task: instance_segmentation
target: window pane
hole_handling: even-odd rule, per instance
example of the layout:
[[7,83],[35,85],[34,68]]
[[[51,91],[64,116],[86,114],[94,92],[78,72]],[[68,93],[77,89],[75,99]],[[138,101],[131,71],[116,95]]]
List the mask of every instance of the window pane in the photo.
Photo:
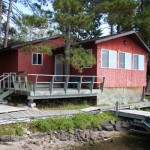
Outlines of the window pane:
[[116,56],[116,51],[109,51],[109,68],[116,68],[116,59],[117,61]]
[[105,50],[102,50],[102,67],[109,67],[109,51]]
[[131,61],[132,55],[129,53],[125,53],[125,69],[131,69]]
[[32,64],[37,64],[37,56],[38,55],[34,54],[32,56]]
[[119,52],[119,68],[125,68],[125,53],[123,53]]
[[134,55],[134,69],[138,69],[138,55]]
[[144,70],[144,56],[142,55],[138,55],[139,60],[138,63],[138,69],[140,70]]
[[38,54],[38,64],[42,64],[42,55],[40,54]]

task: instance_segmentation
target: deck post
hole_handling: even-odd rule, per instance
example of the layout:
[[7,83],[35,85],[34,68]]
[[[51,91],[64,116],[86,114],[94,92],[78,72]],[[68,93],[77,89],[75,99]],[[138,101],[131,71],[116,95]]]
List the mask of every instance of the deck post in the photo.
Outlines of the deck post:
[[82,79],[83,77],[81,75],[80,80],[80,81],[77,87],[78,88],[78,92],[79,94],[81,89]]
[[54,76],[52,76],[52,81],[51,79],[49,90],[50,90],[50,94],[52,94],[53,86],[54,80]]
[[35,107],[36,107],[36,102],[35,104],[33,99],[29,99],[28,106],[32,108]]
[[12,80],[15,92],[16,92],[16,83],[14,75],[12,75]]
[[38,75],[36,75],[35,82],[33,86],[34,95],[35,95],[37,83],[38,77]]
[[27,74],[24,75],[26,88],[27,94],[29,91],[29,85],[27,77]]
[[116,102],[116,116],[118,116],[119,106],[119,102],[117,100]]
[[65,94],[67,93],[68,83],[69,79],[69,75],[68,74],[65,78],[65,82],[64,86]]
[[100,87],[102,92],[103,92],[104,85],[105,79],[105,77],[103,77],[103,82],[102,82]]
[[90,84],[90,88],[92,94],[94,83],[95,77],[93,75],[92,80]]

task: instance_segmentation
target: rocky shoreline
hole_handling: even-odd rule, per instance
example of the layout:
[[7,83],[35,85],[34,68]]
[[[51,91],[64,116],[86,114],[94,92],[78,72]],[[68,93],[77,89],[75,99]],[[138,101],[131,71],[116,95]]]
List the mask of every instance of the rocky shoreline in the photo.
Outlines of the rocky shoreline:
[[67,132],[68,131],[51,131],[43,133],[30,133],[29,131],[25,130],[26,132],[24,136],[23,137],[15,136],[11,136],[7,135],[3,136],[0,137],[0,149],[3,150],[36,150],[59,150],[57,149],[66,150],[70,150],[83,145],[89,145],[87,144],[93,145],[98,142],[112,138],[115,136],[119,136],[123,133],[129,131],[130,128],[132,123],[128,121],[118,121],[116,122],[112,121],[108,121],[110,122],[105,122],[101,125],[98,127],[84,130],[78,129],[71,130]]

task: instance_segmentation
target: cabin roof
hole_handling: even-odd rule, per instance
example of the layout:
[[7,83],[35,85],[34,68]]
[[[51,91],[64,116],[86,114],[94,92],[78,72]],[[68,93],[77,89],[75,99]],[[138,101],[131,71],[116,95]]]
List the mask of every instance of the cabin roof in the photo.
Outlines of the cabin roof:
[[[150,52],[150,50],[146,44],[144,42],[138,34],[138,33],[134,31],[130,31],[128,32],[122,33],[113,35],[105,36],[99,38],[95,38],[86,40],[79,41],[79,43],[84,45],[88,44],[86,45],[91,44],[96,44],[96,45],[100,43],[104,42],[118,38],[126,36],[130,37],[134,41],[137,43],[143,48],[147,51]],[[39,43],[41,42],[50,40],[61,37],[63,35],[56,35],[58,36],[49,37],[35,40],[22,43],[22,44],[15,45],[5,48],[1,49],[1,51],[4,51],[10,49],[8,50],[13,49],[17,49],[17,48],[25,46],[31,44]],[[64,47],[63,45],[62,47]]]
[[127,36],[131,38],[132,39],[142,47],[149,52],[150,52],[150,49],[148,47],[141,38],[138,34],[138,33],[134,31],[131,31],[127,32],[114,35],[107,36],[100,38],[94,42],[97,44],[111,40],[122,37]]

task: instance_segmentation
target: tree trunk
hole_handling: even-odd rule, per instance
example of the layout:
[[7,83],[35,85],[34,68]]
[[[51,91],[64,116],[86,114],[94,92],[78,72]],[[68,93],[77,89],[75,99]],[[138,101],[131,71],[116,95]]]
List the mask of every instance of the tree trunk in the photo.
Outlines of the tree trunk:
[[113,35],[113,25],[110,25],[111,28],[110,35]]
[[65,65],[65,75],[69,75],[70,73],[70,62],[68,62],[68,60],[70,57],[70,52],[71,44],[70,43],[71,37],[70,33],[71,35],[70,31],[71,33],[71,28],[69,25],[68,30],[67,38],[66,45],[65,59],[66,60]]
[[1,0],[0,1],[0,44],[2,44],[2,5],[3,1]]
[[8,45],[8,36],[10,24],[10,20],[12,9],[12,0],[9,0],[9,6],[7,20],[6,29],[5,34],[4,45],[5,49]]

